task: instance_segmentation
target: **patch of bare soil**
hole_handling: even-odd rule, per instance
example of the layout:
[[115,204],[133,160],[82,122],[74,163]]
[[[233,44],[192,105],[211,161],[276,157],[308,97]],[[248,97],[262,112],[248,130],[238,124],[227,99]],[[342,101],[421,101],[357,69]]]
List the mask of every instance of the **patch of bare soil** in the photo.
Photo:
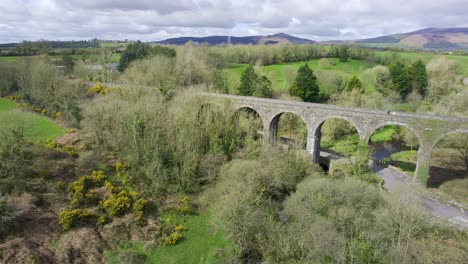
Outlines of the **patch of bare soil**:
[[55,263],[54,253],[50,250],[53,246],[54,242],[58,237],[62,230],[57,221],[57,214],[53,212],[49,206],[50,202],[41,197],[36,196],[29,193],[24,193],[20,195],[10,195],[5,199],[8,206],[13,209],[16,223],[16,230],[15,234],[18,238],[8,241],[0,246],[0,263]]
[[86,148],[86,141],[82,139],[85,138],[81,131],[74,131],[76,132],[67,133],[63,135],[56,140],[58,144],[65,146],[65,145],[73,147],[74,149],[78,151],[83,150]]
[[0,263],[10,264],[43,263],[57,263],[53,253],[48,249],[32,241],[21,238],[17,238],[0,245]]
[[142,242],[151,241],[155,239],[155,237],[160,236],[162,231],[162,227],[160,223],[156,221],[150,220],[143,225],[138,225],[131,214],[130,214],[120,218],[116,218],[110,223],[104,226],[101,232],[102,236],[109,242],[126,241],[137,241]]
[[57,259],[61,263],[74,263],[78,264],[83,263],[83,264],[90,263],[103,263],[103,252],[108,246],[97,230],[88,227],[70,231],[61,236],[57,243],[57,246],[55,251]]

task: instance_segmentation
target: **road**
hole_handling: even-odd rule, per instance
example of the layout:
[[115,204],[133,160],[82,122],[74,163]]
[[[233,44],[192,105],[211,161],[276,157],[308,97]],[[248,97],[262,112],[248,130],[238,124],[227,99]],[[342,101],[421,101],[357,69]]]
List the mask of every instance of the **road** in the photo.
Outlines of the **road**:
[[[431,214],[437,217],[442,217],[448,219],[450,222],[455,224],[468,230],[468,211],[464,211],[464,210],[453,205],[446,204],[431,198],[423,196],[420,194],[416,194],[419,201]],[[374,165],[370,168],[375,174],[382,178],[385,182],[384,187],[389,191],[395,190],[398,186],[402,184],[406,185],[411,180],[395,171],[378,165]]]

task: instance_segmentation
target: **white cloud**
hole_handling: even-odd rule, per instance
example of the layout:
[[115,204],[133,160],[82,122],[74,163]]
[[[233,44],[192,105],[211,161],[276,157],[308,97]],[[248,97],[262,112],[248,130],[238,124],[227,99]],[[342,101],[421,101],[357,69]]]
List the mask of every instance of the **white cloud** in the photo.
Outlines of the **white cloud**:
[[257,34],[269,34],[283,32],[319,40],[330,39],[347,39],[371,37],[387,34],[410,31],[426,27],[468,27],[466,16],[468,8],[468,0],[447,0],[443,1],[409,0],[376,1],[370,0],[314,0],[310,1],[298,0],[241,0],[233,1],[211,0],[46,0],[0,0],[0,42],[45,39],[58,39],[62,40],[95,38],[155,40],[186,35],[198,36],[228,34],[238,35]]

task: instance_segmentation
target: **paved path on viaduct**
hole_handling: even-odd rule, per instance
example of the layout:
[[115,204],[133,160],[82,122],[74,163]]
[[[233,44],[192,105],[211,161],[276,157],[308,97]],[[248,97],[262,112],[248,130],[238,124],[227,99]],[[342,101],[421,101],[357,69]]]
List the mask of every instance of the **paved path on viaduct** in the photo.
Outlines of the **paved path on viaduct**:
[[468,133],[468,118],[464,118],[397,112],[387,112],[387,111],[322,104],[289,101],[251,97],[204,93],[203,95],[208,97],[215,98],[230,104],[237,110],[247,108],[255,111],[260,117],[263,123],[264,135],[268,135],[270,142],[274,142],[277,136],[279,119],[283,113],[291,113],[297,115],[303,120],[307,127],[307,142],[306,149],[312,156],[315,161],[319,161],[320,153],[321,127],[326,120],[333,118],[339,118],[350,122],[356,129],[362,142],[369,142],[372,134],[378,129],[387,125],[399,125],[407,128],[415,134],[419,142],[419,148],[417,156],[417,162],[415,174],[419,179],[423,180],[427,179],[432,151],[438,141],[450,134],[457,133]]

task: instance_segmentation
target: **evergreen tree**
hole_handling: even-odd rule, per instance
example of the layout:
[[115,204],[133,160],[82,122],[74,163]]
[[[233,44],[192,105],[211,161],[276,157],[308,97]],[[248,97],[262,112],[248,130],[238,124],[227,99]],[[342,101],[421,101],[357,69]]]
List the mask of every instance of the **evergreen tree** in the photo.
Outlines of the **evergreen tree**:
[[297,76],[292,86],[290,87],[289,92],[291,96],[296,96],[300,97],[303,101],[308,102],[317,102],[319,98],[319,88],[317,84],[317,79],[313,72],[309,67],[307,63],[299,68]]
[[254,96],[267,98],[271,98],[273,94],[272,88],[272,84],[270,80],[265,76],[258,77],[255,83],[255,90],[253,94]]
[[122,54],[119,62],[118,69],[121,73],[129,66],[132,61],[142,59],[151,55],[162,55],[173,59],[176,55],[176,51],[172,48],[159,46],[151,47],[148,44],[138,41],[128,45]]
[[418,91],[421,94],[425,96],[428,83],[428,80],[426,68],[425,64],[420,60],[419,60],[415,62],[408,68],[408,74],[411,81],[411,85],[413,89]]
[[255,90],[255,85],[258,78],[257,74],[255,72],[253,65],[249,65],[244,71],[241,76],[240,84],[238,88],[238,94],[244,96],[252,96]]
[[347,83],[347,90],[350,91],[355,89],[362,92],[362,83],[359,78],[355,75],[353,75],[353,76]]
[[409,79],[407,71],[404,64],[403,63],[399,61],[395,61],[389,65],[390,74],[390,78],[397,92],[399,92],[402,97],[406,96],[409,93],[410,89],[410,79]]
[[149,54],[150,48],[148,44],[143,43],[139,41],[136,42],[128,45],[127,47],[122,54],[119,61],[118,70],[122,73],[128,66],[132,61],[144,58]]

